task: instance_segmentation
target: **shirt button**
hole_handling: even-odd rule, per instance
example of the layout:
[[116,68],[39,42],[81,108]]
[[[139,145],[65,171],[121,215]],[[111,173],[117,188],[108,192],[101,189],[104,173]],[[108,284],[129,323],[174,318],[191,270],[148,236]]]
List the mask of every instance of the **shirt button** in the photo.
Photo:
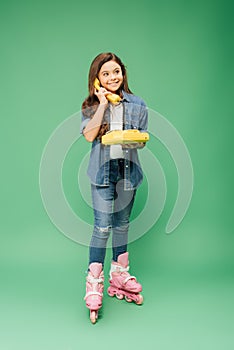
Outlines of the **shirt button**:
[[126,153],[128,153],[128,150],[126,150]]
[[126,168],[128,168],[128,165],[126,165]]

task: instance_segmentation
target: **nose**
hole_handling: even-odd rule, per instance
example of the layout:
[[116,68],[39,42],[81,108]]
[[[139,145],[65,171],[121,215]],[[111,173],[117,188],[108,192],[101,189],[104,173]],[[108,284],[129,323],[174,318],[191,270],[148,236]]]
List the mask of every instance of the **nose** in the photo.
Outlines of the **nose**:
[[110,80],[115,80],[115,74],[113,73],[111,74],[110,75]]

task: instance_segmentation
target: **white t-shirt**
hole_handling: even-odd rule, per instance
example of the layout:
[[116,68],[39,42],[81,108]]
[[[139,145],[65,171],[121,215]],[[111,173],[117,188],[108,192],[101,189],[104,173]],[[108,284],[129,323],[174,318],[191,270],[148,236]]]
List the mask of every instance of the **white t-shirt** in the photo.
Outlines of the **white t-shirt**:
[[[122,103],[120,103],[116,105],[112,104],[110,104],[110,130],[122,130],[123,128],[123,107]],[[111,145],[110,148],[110,158],[112,159],[123,158],[124,156],[123,152],[122,147],[121,145]]]

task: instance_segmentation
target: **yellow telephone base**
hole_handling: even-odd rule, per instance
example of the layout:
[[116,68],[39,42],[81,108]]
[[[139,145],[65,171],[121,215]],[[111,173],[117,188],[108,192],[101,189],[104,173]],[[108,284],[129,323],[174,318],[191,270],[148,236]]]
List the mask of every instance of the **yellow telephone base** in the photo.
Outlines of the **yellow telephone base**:
[[139,130],[135,129],[131,129],[127,130],[116,130],[110,131],[104,135],[102,137],[102,144],[106,145],[123,144],[137,143],[150,141],[149,140],[149,134],[145,132],[140,132]]

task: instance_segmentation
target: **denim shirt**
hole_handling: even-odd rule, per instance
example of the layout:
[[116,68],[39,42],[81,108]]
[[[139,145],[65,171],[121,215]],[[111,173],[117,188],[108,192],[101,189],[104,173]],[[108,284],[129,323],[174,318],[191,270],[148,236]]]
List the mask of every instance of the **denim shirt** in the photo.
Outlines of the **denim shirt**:
[[[87,173],[92,184],[99,186],[109,186],[110,151],[110,145],[103,145],[100,140],[96,138],[92,143],[92,147],[89,162]],[[140,97],[122,91],[123,97],[121,103],[123,103],[123,130],[132,129],[137,129],[143,132],[147,132],[148,122],[148,111],[145,102]],[[143,172],[139,161],[137,148],[132,149],[128,148],[123,150],[124,156],[124,190],[132,190],[137,188],[141,183],[143,179]],[[82,112],[82,118],[80,131],[82,134],[84,129],[92,117]],[[103,120],[106,120],[109,125],[110,123],[110,107],[109,104],[105,111]]]

